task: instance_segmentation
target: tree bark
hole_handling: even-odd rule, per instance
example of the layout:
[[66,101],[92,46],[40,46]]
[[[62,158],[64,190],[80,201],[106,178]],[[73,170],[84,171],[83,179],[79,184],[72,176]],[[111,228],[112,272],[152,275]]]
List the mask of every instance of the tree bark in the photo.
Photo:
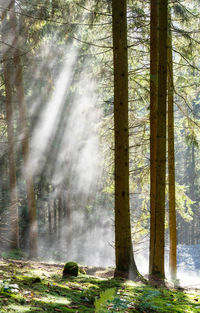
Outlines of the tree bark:
[[12,0],[12,6],[10,10],[10,18],[11,26],[13,33],[13,46],[14,48],[13,59],[15,70],[15,82],[16,92],[19,110],[19,115],[22,145],[22,153],[24,164],[24,174],[26,185],[28,206],[29,210],[29,253],[30,257],[36,257],[38,253],[38,234],[37,217],[35,197],[31,164],[29,156],[29,138],[27,122],[27,117],[25,99],[24,93],[23,78],[22,66],[21,62],[20,51],[18,41],[17,22],[15,10],[15,2],[16,1]]
[[169,265],[170,275],[172,280],[176,280],[177,276],[177,253],[176,248],[177,244],[176,223],[176,215],[175,192],[175,163],[174,140],[174,95],[173,74],[173,70],[172,47],[172,42],[171,29],[168,32],[168,173],[169,195],[169,240],[170,244],[169,257]]
[[128,65],[127,42],[127,15],[126,17],[127,4],[127,0],[112,0],[112,10],[113,18],[112,22],[113,40],[114,75],[114,123],[115,145],[115,251],[116,265],[115,276],[124,275],[134,279],[138,277],[138,271],[134,260],[131,235],[130,213],[129,200],[129,142],[128,119]]
[[152,268],[152,275],[156,278],[164,279],[165,275],[164,266],[164,257],[165,235],[165,198],[166,176],[166,109],[167,87],[167,40],[168,18],[168,0],[159,0],[159,44],[158,46],[159,50],[158,73],[158,102],[157,117],[158,121],[157,128],[157,147],[156,156],[157,160],[156,181],[156,191],[155,214],[155,233],[153,253]]
[[152,270],[153,262],[155,234],[155,211],[156,189],[156,144],[157,122],[157,113],[158,91],[158,4],[157,0],[151,0],[150,35],[150,239],[149,262],[149,273],[151,276]]
[[10,70],[11,64],[7,61],[5,61],[4,68],[5,91],[6,101],[5,100],[6,106],[7,127],[8,145],[8,156],[9,174],[10,196],[10,204],[9,208],[10,222],[10,226],[11,234],[9,238],[11,246],[10,249],[15,249],[19,248],[19,237],[18,204],[17,190],[16,169],[16,160],[14,144],[13,110],[12,107],[12,99],[11,76],[11,68]]
[[[9,224],[10,231],[9,240],[11,249],[15,249],[19,248],[19,229],[18,206],[17,186],[16,171],[16,158],[14,138],[14,125],[12,101],[12,75],[10,57],[10,48],[4,53],[3,60],[4,58],[3,72],[5,88],[5,97],[6,113],[7,127],[8,149],[8,157],[9,179],[9,195],[10,199],[9,208],[9,216],[10,226]],[[8,18],[8,12],[3,10],[2,17],[2,39],[4,43],[9,43],[9,39],[11,35],[10,30]],[[8,9],[10,8],[8,4]]]

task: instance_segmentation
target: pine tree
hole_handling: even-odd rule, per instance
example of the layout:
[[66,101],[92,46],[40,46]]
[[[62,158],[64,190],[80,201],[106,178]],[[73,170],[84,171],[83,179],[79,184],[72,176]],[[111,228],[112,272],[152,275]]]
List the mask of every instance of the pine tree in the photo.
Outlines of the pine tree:
[[151,4],[150,12],[151,10],[150,23],[150,239],[149,262],[149,271],[150,275],[152,272],[154,250],[155,230],[155,211],[156,189],[156,145],[157,113],[158,89],[157,91],[158,85],[158,4],[157,0],[151,0]]
[[20,49],[18,41],[17,24],[16,14],[15,9],[15,0],[11,0],[10,15],[10,22],[11,28],[13,32],[13,41],[12,45],[14,49],[13,55],[14,71],[15,71],[14,78],[16,90],[16,94],[18,103],[19,111],[19,116],[22,139],[22,153],[24,164],[24,174],[26,185],[28,206],[29,210],[29,251],[30,257],[36,257],[38,252],[37,251],[38,230],[37,223],[36,204],[35,199],[35,195],[33,181],[33,177],[29,155],[29,138],[27,121],[27,117],[25,99],[23,81],[23,73],[20,54]]
[[152,277],[163,279],[165,277],[164,264],[165,230],[165,205],[166,169],[166,108],[167,86],[167,40],[168,18],[168,0],[159,0],[158,3],[159,9],[158,48],[159,53],[158,64],[158,97],[157,120],[158,120],[157,127],[157,136],[156,141],[157,145],[156,158],[156,190],[155,213],[155,235],[153,251],[152,270]]
[[169,193],[169,240],[170,244],[169,257],[169,265],[170,275],[173,280],[176,280],[177,272],[177,258],[176,247],[177,243],[176,226],[176,214],[175,191],[175,163],[174,140],[174,96],[173,73],[173,69],[172,46],[172,38],[170,20],[171,22],[170,13],[169,14],[169,19],[168,42],[168,69],[167,67],[168,77],[168,181],[169,189],[168,187]]
[[112,23],[113,37],[114,78],[114,121],[115,143],[115,246],[116,266],[115,275],[121,275],[121,273],[134,279],[138,277],[138,271],[134,260],[131,236],[130,214],[129,199],[129,154],[128,109],[128,66],[127,43],[127,2],[124,0],[112,0],[112,9],[113,19]]

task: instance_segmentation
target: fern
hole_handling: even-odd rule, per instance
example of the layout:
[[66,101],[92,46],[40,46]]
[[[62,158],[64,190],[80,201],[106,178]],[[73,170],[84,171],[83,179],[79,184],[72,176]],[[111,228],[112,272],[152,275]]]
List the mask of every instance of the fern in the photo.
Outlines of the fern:
[[107,309],[108,301],[112,300],[114,297],[116,290],[115,288],[110,288],[100,293],[100,298],[94,300],[96,301],[94,302],[95,308],[95,313],[103,313],[107,312]]

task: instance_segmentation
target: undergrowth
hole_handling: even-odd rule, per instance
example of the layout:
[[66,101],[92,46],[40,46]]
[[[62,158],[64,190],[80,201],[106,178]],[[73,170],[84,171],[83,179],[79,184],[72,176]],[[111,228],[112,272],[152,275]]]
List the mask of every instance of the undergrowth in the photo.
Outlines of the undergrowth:
[[36,262],[15,261],[9,260],[2,260],[0,263],[0,312],[18,313],[57,312],[93,313],[136,312],[148,313],[155,312],[167,313],[172,312],[179,313],[200,312],[200,297],[198,291],[179,291],[174,289],[156,288],[141,283],[137,283],[110,278],[103,278],[81,274],[77,277],[62,277],[62,267],[53,265]]

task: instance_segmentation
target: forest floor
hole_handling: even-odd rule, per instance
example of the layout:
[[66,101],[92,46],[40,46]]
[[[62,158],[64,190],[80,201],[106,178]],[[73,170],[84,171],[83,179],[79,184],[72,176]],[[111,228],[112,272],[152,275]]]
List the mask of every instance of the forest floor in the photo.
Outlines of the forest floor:
[[182,289],[180,290],[164,288],[155,288],[149,285],[116,279],[112,278],[113,273],[113,269],[89,268],[85,268],[87,275],[81,274],[77,277],[62,278],[62,274],[63,264],[52,264],[29,261],[0,259],[0,313],[7,312],[23,313],[27,312],[31,313],[48,312],[73,312],[77,313],[92,312],[100,313],[113,312],[121,312],[125,313],[132,312],[141,312],[145,313],[156,312],[179,312],[183,313],[190,312],[200,312],[200,290],[194,289]]

